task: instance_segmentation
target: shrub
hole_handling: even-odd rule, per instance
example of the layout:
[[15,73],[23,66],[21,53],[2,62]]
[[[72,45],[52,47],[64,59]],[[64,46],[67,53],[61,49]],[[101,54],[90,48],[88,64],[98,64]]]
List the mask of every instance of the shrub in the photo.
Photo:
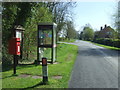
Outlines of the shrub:
[[2,69],[3,71],[7,69],[12,65],[12,61],[13,59],[12,55],[8,54],[8,50],[9,49],[5,48],[4,44],[2,47]]
[[104,38],[97,38],[99,39],[94,39],[93,42],[105,45],[116,47],[120,48],[120,44],[118,43],[120,43],[120,39],[116,39]]

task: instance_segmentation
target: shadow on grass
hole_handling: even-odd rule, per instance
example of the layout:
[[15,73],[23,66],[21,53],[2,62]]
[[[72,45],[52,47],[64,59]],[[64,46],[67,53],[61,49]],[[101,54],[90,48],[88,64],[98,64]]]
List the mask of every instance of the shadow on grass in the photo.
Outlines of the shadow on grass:
[[9,65],[4,65],[2,64],[1,68],[2,66],[2,72],[8,71],[12,69],[12,65],[11,64]]
[[19,76],[17,74],[13,74],[9,76],[7,76],[1,79],[3,79],[13,77]]
[[[38,66],[34,64],[18,64],[17,67],[17,69],[26,68],[33,67],[34,66]],[[5,66],[2,65],[2,72],[8,71],[13,69],[13,65]]]
[[45,83],[41,82],[37,84],[26,88],[20,89],[21,90],[29,90],[38,86],[47,85],[49,84],[47,83]]

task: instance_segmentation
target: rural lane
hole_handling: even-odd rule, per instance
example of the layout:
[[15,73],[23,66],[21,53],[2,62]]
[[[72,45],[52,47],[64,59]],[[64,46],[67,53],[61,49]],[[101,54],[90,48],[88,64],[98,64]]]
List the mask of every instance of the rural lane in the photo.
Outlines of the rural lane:
[[75,43],[70,43],[68,44],[73,44],[78,46],[79,48],[78,52],[78,56],[77,57],[72,71],[70,80],[69,81],[69,88],[118,88],[118,51],[111,50],[98,46],[95,45],[89,42],[77,40]]

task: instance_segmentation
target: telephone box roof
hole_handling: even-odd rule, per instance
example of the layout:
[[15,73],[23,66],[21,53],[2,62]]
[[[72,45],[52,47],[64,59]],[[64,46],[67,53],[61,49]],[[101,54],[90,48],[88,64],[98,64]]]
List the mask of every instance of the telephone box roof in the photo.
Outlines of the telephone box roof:
[[38,25],[58,25],[56,23],[48,22],[46,23],[38,23]]

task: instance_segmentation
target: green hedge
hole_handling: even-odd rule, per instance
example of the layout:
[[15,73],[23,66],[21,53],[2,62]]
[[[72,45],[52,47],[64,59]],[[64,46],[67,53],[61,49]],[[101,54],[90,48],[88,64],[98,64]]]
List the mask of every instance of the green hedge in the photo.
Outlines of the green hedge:
[[99,39],[94,39],[93,42],[105,45],[116,47],[120,48],[120,39],[116,39],[104,38],[97,38]]

